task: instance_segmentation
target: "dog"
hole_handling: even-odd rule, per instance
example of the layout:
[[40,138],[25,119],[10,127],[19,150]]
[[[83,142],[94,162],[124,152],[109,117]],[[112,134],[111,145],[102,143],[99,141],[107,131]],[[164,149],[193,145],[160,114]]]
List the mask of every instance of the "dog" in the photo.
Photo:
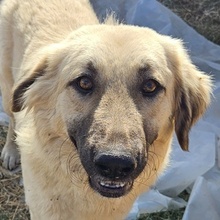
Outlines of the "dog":
[[0,44],[1,62],[0,80],[4,109],[11,118],[6,142],[2,154],[4,166],[12,170],[19,161],[20,151],[26,202],[29,208],[32,220],[67,220],[71,219],[92,220],[111,220],[124,219],[138,196],[149,188],[168,164],[173,133],[175,132],[182,150],[188,151],[188,134],[192,126],[205,111],[209,104],[212,84],[211,77],[198,70],[191,61],[181,41],[167,36],[163,36],[148,28],[119,24],[110,16],[102,25],[98,20],[88,0],[52,0],[48,1],[38,0],[4,0],[1,4]]

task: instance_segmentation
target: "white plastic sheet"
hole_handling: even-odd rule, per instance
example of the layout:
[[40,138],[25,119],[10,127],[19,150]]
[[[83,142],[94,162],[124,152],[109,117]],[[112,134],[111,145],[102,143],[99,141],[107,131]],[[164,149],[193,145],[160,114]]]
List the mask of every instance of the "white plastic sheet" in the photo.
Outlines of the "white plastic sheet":
[[8,124],[8,116],[7,116],[5,112],[4,114],[2,103],[2,98],[0,95],[0,125],[2,125],[7,126]]
[[[106,12],[114,11],[119,19],[124,22],[130,24],[151,27],[160,33],[183,39],[188,50],[195,64],[202,70],[213,75],[215,80],[215,86],[213,102],[206,114],[192,130],[190,137],[190,153],[182,152],[175,138],[173,144],[173,150],[170,165],[150,191],[140,196],[135,203],[127,219],[136,219],[140,214],[176,208],[186,207],[183,220],[208,220],[206,219],[216,220],[220,220],[220,143],[219,139],[220,135],[220,47],[207,40],[190,27],[177,16],[168,9],[155,0],[91,0],[91,1],[101,21],[106,16]],[[188,204],[177,196],[184,190],[188,188],[192,190]],[[0,124],[7,124],[6,115],[3,113],[0,100]]]

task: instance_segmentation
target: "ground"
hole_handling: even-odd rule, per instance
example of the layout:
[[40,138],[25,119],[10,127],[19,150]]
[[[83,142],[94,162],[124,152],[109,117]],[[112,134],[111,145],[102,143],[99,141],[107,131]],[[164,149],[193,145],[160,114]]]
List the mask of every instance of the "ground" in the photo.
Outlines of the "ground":
[[162,3],[168,7],[175,13],[181,17],[184,20],[191,26],[196,29],[199,33],[203,35],[208,39],[213,42],[220,45],[220,1],[218,0],[192,0],[194,1],[188,0],[158,0]]
[[[162,3],[168,7],[174,12],[185,20],[188,24],[196,29],[199,33],[203,35],[208,39],[220,45],[220,1],[218,0],[163,0],[158,0]],[[21,171],[15,174],[6,170],[0,166],[0,220],[28,220],[29,216],[27,208],[24,203],[24,197],[22,185],[21,180]],[[141,216],[140,220],[178,220],[182,219],[184,209],[164,212]],[[4,144],[6,133],[7,127],[0,127],[0,152]],[[188,196],[185,192],[181,196],[187,200]]]
[[[2,167],[0,165],[0,220],[29,220],[28,216],[29,216],[27,207],[25,206],[24,199],[24,194],[22,185],[21,180],[21,171],[19,171],[15,173],[10,172]],[[6,133],[7,128],[5,127],[0,127],[0,151],[4,145]]]

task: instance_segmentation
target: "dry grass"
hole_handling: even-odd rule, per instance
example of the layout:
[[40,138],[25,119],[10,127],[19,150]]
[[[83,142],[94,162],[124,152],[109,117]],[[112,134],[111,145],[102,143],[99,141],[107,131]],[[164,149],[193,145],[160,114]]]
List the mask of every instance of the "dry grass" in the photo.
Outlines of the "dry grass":
[[216,44],[220,44],[220,1],[218,0],[160,0],[158,1],[162,3],[168,7],[175,13],[181,17],[184,20],[191,26],[197,30],[200,34],[204,36],[211,41],[215,42]]
[[[181,220],[184,214],[185,208],[180,208],[182,209],[174,209],[172,210],[159,212],[147,214],[141,215],[139,219],[137,220]],[[189,196],[188,192],[184,191],[178,196],[187,202],[189,198]]]
[[[16,172],[11,172],[7,170],[0,166],[0,219],[3,220],[28,220],[29,218],[28,210],[24,202],[24,193],[21,180],[21,170],[18,168]],[[6,133],[6,128],[4,127],[0,127],[0,151],[4,145]]]
[[175,210],[160,212],[149,214],[143,215],[137,220],[181,220],[183,216],[184,212],[184,208],[183,208],[179,210]]
[[[210,40],[220,45],[220,0],[180,0],[158,0],[167,6],[186,21],[187,23],[193,27],[200,33]],[[16,173],[10,172],[4,169],[0,165],[0,220],[28,220],[29,216],[27,208],[24,203],[24,195],[22,186],[21,181],[21,171]],[[181,210],[158,213],[142,216],[139,220],[177,220],[181,219],[184,212],[182,208]],[[0,152],[4,144],[6,133],[6,128],[0,126]]]
[[12,220],[16,220],[20,219],[21,220],[25,220],[29,219],[28,216],[29,216],[27,207],[25,206],[23,189],[20,183],[21,177],[21,173],[14,174],[0,167],[0,173],[1,177],[0,182],[0,214],[0,219],[3,220],[11,219]]

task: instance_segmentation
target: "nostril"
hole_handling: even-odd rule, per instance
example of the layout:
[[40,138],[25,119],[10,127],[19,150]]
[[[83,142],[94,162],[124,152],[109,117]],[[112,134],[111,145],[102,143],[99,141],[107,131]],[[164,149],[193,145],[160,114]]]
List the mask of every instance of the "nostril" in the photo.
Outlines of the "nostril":
[[100,172],[101,170],[102,175],[106,176],[110,175],[111,171],[112,170],[108,167],[104,165],[100,164],[96,164],[96,167],[97,165]]
[[126,177],[134,171],[135,167],[135,162],[133,158],[132,157],[124,156],[118,156],[106,154],[100,154],[96,156],[94,160],[96,168],[101,175],[110,178],[116,178],[114,179],[122,178]]
[[122,172],[126,174],[127,173],[131,173],[134,169],[134,167],[132,166],[128,167],[126,167],[122,169]]

